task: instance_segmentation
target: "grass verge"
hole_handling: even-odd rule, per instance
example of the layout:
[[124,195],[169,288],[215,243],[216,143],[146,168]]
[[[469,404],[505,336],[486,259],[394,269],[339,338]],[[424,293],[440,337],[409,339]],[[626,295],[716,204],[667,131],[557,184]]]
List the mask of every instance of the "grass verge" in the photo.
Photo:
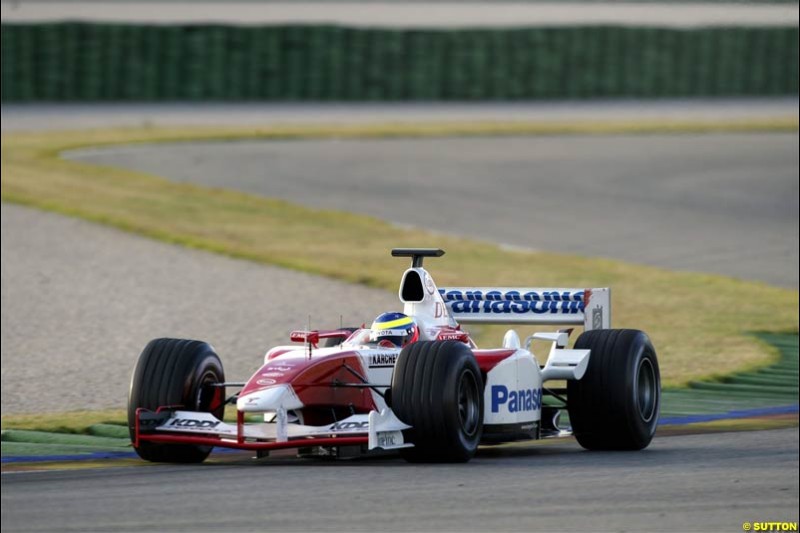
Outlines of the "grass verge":
[[2,416],[2,427],[4,431],[10,429],[25,431],[38,431],[50,433],[83,434],[90,434],[90,428],[97,425],[123,425],[127,426],[127,414],[125,410],[114,409],[112,410],[74,411],[58,413],[14,414]]
[[[323,127],[120,129],[62,132],[19,133],[2,136],[2,199],[78,217],[169,242],[395,291],[403,265],[389,258],[388,249],[395,246],[427,246],[444,248],[448,254],[430,267],[439,285],[612,286],[614,326],[647,330],[658,350],[665,386],[676,386],[754,368],[776,360],[778,351],[744,332],[749,331],[798,331],[798,292],[716,275],[674,272],[616,261],[541,252],[508,251],[493,244],[398,227],[364,215],[311,209],[278,200],[231,191],[170,182],[157,176],[63,160],[58,155],[65,150],[117,144],[264,138],[282,139],[417,136],[648,133],[711,131],[797,131],[797,117],[784,120],[714,123],[704,122],[571,124],[486,123],[366,125]],[[492,327],[481,330],[478,341],[485,345],[496,344],[505,328]]]

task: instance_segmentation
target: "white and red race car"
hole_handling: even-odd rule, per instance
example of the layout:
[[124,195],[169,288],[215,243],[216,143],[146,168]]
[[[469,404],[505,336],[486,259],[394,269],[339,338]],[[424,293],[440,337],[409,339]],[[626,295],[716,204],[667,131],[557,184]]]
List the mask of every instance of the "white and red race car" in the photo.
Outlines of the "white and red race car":
[[[439,257],[445,252],[433,249],[394,249],[392,256],[412,258],[412,266],[403,273],[398,294],[406,315],[415,321],[418,337],[403,347],[374,342],[371,329],[344,328],[330,331],[295,331],[290,339],[300,344],[274,347],[266,353],[263,366],[246,382],[226,383],[220,359],[209,344],[195,340],[161,339],[152,340],[140,355],[130,385],[128,416],[133,446],[142,459],[158,462],[202,462],[215,446],[256,451],[258,456],[268,455],[270,450],[294,448],[302,455],[348,457],[383,450],[397,450],[410,461],[464,462],[473,457],[479,445],[571,435],[586,449],[638,450],[650,444],[659,417],[660,377],[655,350],[643,331],[610,329],[610,289],[514,288],[438,288],[423,266],[424,257]],[[499,348],[479,349],[461,325],[472,323],[582,326],[584,330],[571,349],[567,347],[570,330],[535,333],[522,340],[513,328],[507,331]],[[552,343],[544,365],[529,349],[534,338]],[[223,420],[226,404],[236,404],[236,422]],[[567,408],[571,428],[561,427],[559,414]],[[228,397],[225,390],[235,387],[240,391]],[[547,386],[566,381],[566,387]]]

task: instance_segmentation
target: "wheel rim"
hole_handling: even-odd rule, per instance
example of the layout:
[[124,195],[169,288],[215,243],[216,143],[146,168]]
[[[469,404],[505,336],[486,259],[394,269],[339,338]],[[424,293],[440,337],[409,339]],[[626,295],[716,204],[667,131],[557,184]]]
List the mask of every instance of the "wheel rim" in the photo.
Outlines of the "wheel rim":
[[219,382],[217,375],[211,370],[205,372],[199,381],[196,393],[195,404],[195,409],[202,412],[212,412],[219,408],[221,404],[221,400],[224,401],[223,393],[224,389],[210,386]]
[[636,389],[635,393],[640,416],[644,422],[650,422],[655,414],[657,393],[656,381],[654,368],[649,358],[643,358],[640,362],[637,370]]
[[476,377],[471,371],[464,371],[460,377],[458,389],[458,407],[459,419],[462,430],[467,436],[473,436],[477,433],[480,421],[479,392]]

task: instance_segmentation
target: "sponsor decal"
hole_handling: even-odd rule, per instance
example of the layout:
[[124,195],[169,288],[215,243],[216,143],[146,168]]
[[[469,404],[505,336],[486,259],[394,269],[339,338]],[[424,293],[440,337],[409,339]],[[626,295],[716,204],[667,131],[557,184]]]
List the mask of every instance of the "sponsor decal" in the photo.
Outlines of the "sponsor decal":
[[508,412],[512,413],[530,411],[541,409],[542,393],[542,388],[530,389],[509,390],[505,385],[493,385],[491,388],[491,410],[494,414],[500,412],[501,407],[505,408]]
[[261,374],[261,376],[266,377],[280,377],[284,375],[285,374],[284,372],[276,371],[269,371],[271,372],[266,372]]
[[592,309],[592,325],[593,329],[602,329],[603,319],[603,311],[601,307],[596,307]]
[[426,274],[425,277],[425,285],[427,290],[430,295],[434,294],[435,290],[435,286],[433,281],[431,277]]
[[473,313],[494,314],[524,314],[528,313],[539,314],[578,314],[583,312],[583,303],[578,301],[460,301],[455,301],[450,304],[452,312],[456,315]]
[[391,336],[400,336],[405,335],[408,331],[408,329],[386,329],[384,330],[373,331],[372,334],[373,338]]
[[439,291],[445,301],[519,301],[541,301],[548,302],[553,301],[558,302],[573,301],[584,302],[584,291],[530,291],[522,293],[516,290],[506,291],[492,290],[484,292],[480,290],[451,290],[439,289]]
[[287,372],[293,370],[293,367],[289,366],[270,365],[267,369],[271,371],[282,372]]
[[370,355],[369,368],[380,368],[393,367],[396,363],[397,358],[399,354],[397,353],[379,353]]
[[399,432],[390,431],[388,432],[377,432],[377,446],[383,448],[391,446],[395,446],[402,443],[399,437]]
[[462,332],[443,332],[438,334],[437,340],[445,341],[446,340],[466,340],[466,333]]
[[193,428],[196,429],[212,429],[217,427],[220,423],[219,421],[203,420],[184,418],[176,418],[169,423],[167,427]]
[[528,313],[541,314],[578,314],[584,311],[584,291],[530,291],[526,292],[512,291],[448,290],[440,289],[440,294],[447,303],[454,314],[480,313],[497,314],[524,314]]
[[269,378],[263,378],[256,381],[257,385],[268,386],[268,385],[272,385],[277,383],[276,380]]
[[172,414],[170,411],[165,411],[160,413],[151,413],[145,412],[140,414],[139,419],[139,424],[140,430],[151,430],[160,426],[169,420]]
[[367,430],[369,426],[369,421],[364,421],[362,422],[339,422],[335,423],[329,427],[329,430],[334,431],[346,431],[363,430]]

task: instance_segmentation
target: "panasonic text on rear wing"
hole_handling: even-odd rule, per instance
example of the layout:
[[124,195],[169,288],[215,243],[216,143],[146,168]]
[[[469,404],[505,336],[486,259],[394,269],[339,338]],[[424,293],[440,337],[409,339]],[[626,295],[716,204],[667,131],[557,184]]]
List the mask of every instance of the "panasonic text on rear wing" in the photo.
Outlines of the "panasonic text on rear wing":
[[573,288],[508,288],[486,287],[448,287],[437,289],[450,315],[460,323],[468,324],[475,323],[550,325],[583,325],[586,330],[610,328],[610,288],[581,289]]

